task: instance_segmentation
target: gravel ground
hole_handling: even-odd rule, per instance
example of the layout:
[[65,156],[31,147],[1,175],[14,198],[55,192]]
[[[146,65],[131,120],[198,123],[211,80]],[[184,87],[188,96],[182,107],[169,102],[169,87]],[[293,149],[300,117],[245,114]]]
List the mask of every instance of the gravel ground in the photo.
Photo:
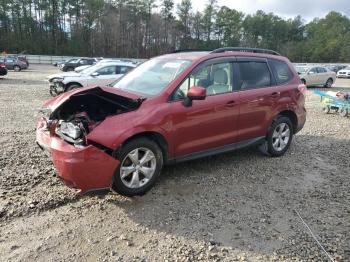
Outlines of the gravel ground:
[[[5,261],[183,261],[201,260],[206,261],[327,261],[327,257],[320,250],[294,211],[298,211],[335,261],[350,261],[350,179],[349,175],[350,118],[343,118],[336,114],[324,115],[320,110],[319,98],[308,91],[307,98],[308,121],[304,129],[295,137],[290,150],[284,157],[276,159],[263,156],[254,149],[243,150],[165,168],[159,181],[149,193],[142,197],[127,198],[107,192],[103,192],[80,196],[73,193],[60,182],[50,161],[35,145],[36,110],[49,98],[47,83],[43,80],[46,75],[57,72],[57,67],[32,65],[30,69],[19,73],[10,72],[0,83],[0,260]],[[337,85],[350,92],[350,80],[341,80]]]

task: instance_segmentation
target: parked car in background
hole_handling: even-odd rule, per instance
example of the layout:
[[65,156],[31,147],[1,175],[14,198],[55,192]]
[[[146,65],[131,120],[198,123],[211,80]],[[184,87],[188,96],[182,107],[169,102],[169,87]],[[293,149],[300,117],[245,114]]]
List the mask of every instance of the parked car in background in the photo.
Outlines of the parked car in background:
[[[293,136],[302,129],[306,121],[305,98],[306,87],[301,82],[293,66],[288,59],[271,50],[239,48],[223,48],[209,52],[187,52],[164,55],[147,61],[137,67],[109,87],[92,87],[73,90],[47,102],[41,111],[43,115],[37,123],[36,139],[39,146],[50,153],[59,176],[68,186],[83,192],[95,189],[109,188],[125,196],[142,195],[152,187],[160,174],[164,164],[176,163],[212,155],[250,146],[258,146],[264,153],[274,157],[279,157],[285,154],[291,143]],[[275,166],[280,162],[276,159]]]
[[70,59],[59,61],[57,61],[53,63],[53,66],[59,67],[61,65],[65,63],[68,63],[74,60],[76,60],[76,58],[72,58]]
[[98,60],[95,58],[81,58],[79,59],[74,59],[64,63],[59,66],[60,69],[65,72],[70,71],[74,71],[75,68],[79,66],[88,65],[92,65],[96,64]]
[[338,70],[337,77],[340,78],[350,78],[350,66],[348,66],[343,69],[339,71]]
[[0,59],[0,76],[4,76],[7,75],[7,71],[5,63]]
[[27,63],[21,60],[17,57],[4,57],[6,58],[2,58],[2,60],[8,70],[13,70],[17,72],[22,71],[20,70],[26,69],[28,68]]
[[331,65],[326,67],[331,71],[335,72],[336,73],[341,70],[345,68],[347,66],[343,65]]
[[[103,59],[99,60],[96,64],[97,65],[104,63],[117,62],[125,62],[134,63],[136,65],[140,63],[136,62],[135,62],[131,60],[125,59]],[[81,72],[87,68],[93,66],[91,65],[83,65],[85,66],[80,66],[74,69],[74,71],[78,73]]]
[[332,71],[325,67],[317,66],[296,66],[296,69],[302,82],[307,86],[323,86],[329,88],[331,88],[336,79],[336,73]]
[[10,55],[6,57],[6,58],[10,59],[19,60],[25,63],[26,63],[28,69],[29,67],[29,62],[26,56],[24,55]]
[[53,96],[78,88],[90,85],[94,85],[105,86],[113,82],[129,71],[136,67],[136,65],[132,63],[122,62],[109,62],[107,63],[103,63],[89,67],[79,73],[75,72],[69,72],[62,74],[57,74],[49,76],[48,77],[50,88],[50,94]]

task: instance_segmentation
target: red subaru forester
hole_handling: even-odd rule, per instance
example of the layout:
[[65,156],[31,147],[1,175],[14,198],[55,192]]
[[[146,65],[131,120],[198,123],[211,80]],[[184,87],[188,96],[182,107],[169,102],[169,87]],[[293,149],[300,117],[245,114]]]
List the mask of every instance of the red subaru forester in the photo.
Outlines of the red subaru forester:
[[302,129],[306,121],[305,98],[306,87],[302,84],[293,66],[288,59],[271,50],[245,48],[222,48],[209,52],[179,52],[154,58],[144,63],[108,87],[88,87],[71,91],[48,101],[41,111],[43,115],[38,122],[36,136],[38,145],[50,153],[60,178],[70,187],[82,192],[104,188],[110,188],[123,195],[130,196],[143,194],[153,186],[164,164],[175,163],[225,152],[254,145],[270,156],[282,156],[289,148],[293,135]]

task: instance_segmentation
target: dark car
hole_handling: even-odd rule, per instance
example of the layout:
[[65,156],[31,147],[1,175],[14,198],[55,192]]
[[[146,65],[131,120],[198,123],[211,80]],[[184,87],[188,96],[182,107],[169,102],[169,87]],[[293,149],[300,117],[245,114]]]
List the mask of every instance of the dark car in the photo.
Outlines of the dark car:
[[327,66],[327,68],[331,71],[336,72],[334,73],[339,73],[337,72],[345,68],[347,66],[343,65],[330,65],[332,66]]
[[96,63],[97,61],[97,59],[93,58],[79,58],[81,59],[77,59],[69,60],[69,61],[64,63],[60,65],[60,69],[65,72],[70,71],[74,71],[75,68],[81,66],[88,65],[92,65]]
[[2,76],[7,75],[7,71],[6,66],[2,60],[0,58],[0,76]]
[[[305,98],[306,87],[301,81],[293,66],[288,59],[273,51],[260,49],[234,48],[223,48],[208,52],[197,52],[169,54],[151,59],[131,71],[110,87],[87,87],[68,92],[48,101],[42,110],[43,116],[38,122],[36,136],[37,144],[50,153],[59,176],[68,186],[84,192],[95,189],[110,188],[119,193],[127,196],[142,195],[152,187],[160,174],[164,164],[177,163],[251,146],[258,146],[263,153],[275,157],[279,157],[285,154],[291,144],[293,136],[302,129],[306,121]],[[280,160],[275,160],[277,165]]]
[[7,69],[9,70],[13,70],[17,72],[22,71],[20,70],[26,69],[28,68],[27,63],[21,60],[17,57],[12,57],[12,56],[10,57],[6,57],[3,59],[3,63],[5,64]]
[[72,58],[70,59],[59,61],[53,62],[53,66],[59,67],[60,66],[66,63],[68,63],[74,60],[76,60],[76,58]]

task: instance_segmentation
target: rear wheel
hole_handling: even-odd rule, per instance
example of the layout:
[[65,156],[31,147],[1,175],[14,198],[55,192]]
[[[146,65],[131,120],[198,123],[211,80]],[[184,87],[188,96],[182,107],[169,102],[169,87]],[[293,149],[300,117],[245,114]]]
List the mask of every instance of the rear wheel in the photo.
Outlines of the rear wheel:
[[13,67],[14,71],[19,72],[21,71],[21,67],[17,65],[16,65]]
[[129,142],[122,147],[121,151],[118,155],[118,159],[120,160],[120,165],[117,169],[114,175],[114,179],[112,189],[118,193],[125,196],[144,195],[154,184],[161,171],[163,164],[163,158],[162,151],[156,143],[146,138],[138,138]]
[[266,138],[266,142],[259,147],[260,151],[263,153],[273,157],[279,157],[285,154],[289,148],[293,137],[293,126],[291,121],[288,117],[282,116],[277,116],[272,123],[271,127],[270,127]]
[[329,78],[325,84],[324,87],[329,88],[331,88],[333,84],[333,79],[331,78]]

